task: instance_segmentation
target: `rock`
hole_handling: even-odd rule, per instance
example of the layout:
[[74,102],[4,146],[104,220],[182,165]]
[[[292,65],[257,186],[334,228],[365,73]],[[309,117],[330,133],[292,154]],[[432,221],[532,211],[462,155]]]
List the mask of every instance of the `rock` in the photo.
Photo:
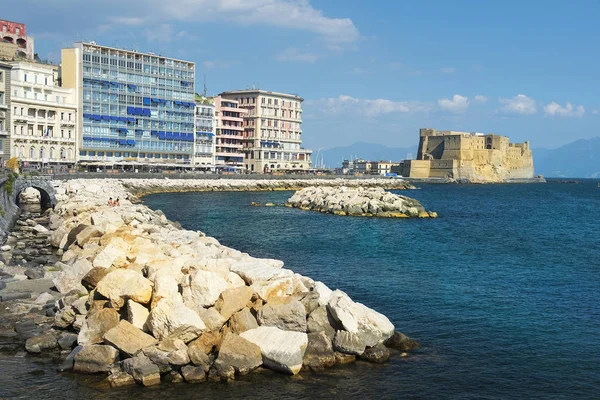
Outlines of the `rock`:
[[191,383],[200,383],[206,381],[206,373],[202,367],[197,367],[189,365],[182,367],[181,372],[186,382]]
[[367,361],[375,363],[383,363],[388,360],[390,355],[389,351],[386,346],[382,344],[379,344],[373,347],[367,347],[362,355],[360,355],[360,358]]
[[248,330],[257,328],[258,324],[256,318],[252,314],[248,308],[245,308],[232,315],[229,321],[229,327],[231,332],[235,334],[239,334]]
[[363,337],[359,334],[345,331],[337,331],[334,339],[333,344],[335,350],[343,353],[355,355],[360,355],[364,352],[366,345]]
[[184,287],[183,294],[184,302],[189,306],[191,304],[195,305],[194,309],[199,309],[203,307],[209,307],[215,304],[221,293],[226,290],[231,288],[231,286],[225,279],[215,272],[210,271],[198,270],[194,274],[190,279],[188,286]]
[[188,356],[190,360],[195,366],[202,367],[205,369],[205,372],[208,372],[211,363],[209,358],[207,354],[201,346],[197,345],[189,345],[188,348]]
[[135,381],[145,386],[150,386],[160,384],[160,372],[159,367],[152,363],[149,358],[142,354],[125,360],[122,363],[122,367],[123,371],[133,376]]
[[354,355],[337,352],[335,352],[336,362],[336,364],[338,364],[342,365],[352,363],[356,361],[356,356]]
[[306,333],[297,332],[283,331],[275,327],[260,326],[260,327],[241,333],[241,337],[257,345],[261,350],[264,366],[280,372],[296,374],[301,370],[303,356],[307,346],[308,341]]
[[5,252],[11,251],[12,249],[13,248],[9,245],[4,245],[0,247],[0,251]]
[[112,374],[108,376],[107,380],[108,380],[109,384],[112,388],[130,386],[135,385],[135,381],[132,375],[122,371],[117,372]]
[[187,307],[183,303],[177,302],[171,302],[167,300],[161,300],[150,313],[147,321],[147,325],[154,337],[162,340],[167,337],[178,338],[187,343],[197,338],[206,328],[204,323],[197,313]]
[[166,374],[163,378],[166,382],[173,383],[173,384],[180,383],[184,382],[184,379],[181,374],[177,371],[170,371],[170,372]]
[[63,332],[58,339],[58,344],[62,350],[71,350],[77,343],[78,334],[67,332]]
[[78,344],[84,346],[102,343],[104,339],[104,334],[119,324],[119,314],[114,308],[103,308],[93,313],[89,313],[87,317],[84,321],[78,336]]
[[129,244],[119,237],[114,237],[110,239],[110,240],[101,252],[97,254],[93,262],[94,267],[110,268],[113,264],[114,261],[120,258],[124,258],[127,256],[129,249]]
[[199,338],[193,341],[188,344],[188,348],[196,347],[206,354],[208,354],[216,350],[220,347],[222,341],[222,337],[220,332],[213,331],[213,332],[208,331],[203,333]]
[[323,332],[333,341],[336,331],[340,329],[339,325],[331,316],[327,310],[327,308],[323,306],[320,306],[312,312],[309,316],[307,322],[307,332],[312,333]]
[[320,305],[325,307],[328,303],[333,291],[326,286],[326,285],[319,281],[316,281],[314,285],[314,292],[316,292],[319,296],[318,300]]
[[67,270],[59,273],[57,277],[52,280],[53,284],[60,293],[67,293],[74,290],[83,293],[87,293],[87,289],[81,284],[81,275],[75,271]]
[[224,337],[216,362],[222,370],[226,370],[230,367],[234,368],[236,374],[244,375],[263,364],[261,349],[255,344],[235,334],[229,334]]
[[308,343],[306,351],[303,358],[303,365],[313,370],[321,370],[335,365],[336,361],[331,339],[323,331],[315,333],[308,333]]
[[130,298],[127,302],[127,319],[132,325],[141,330],[146,331],[146,323],[150,313],[148,309],[144,306],[132,300]]
[[60,372],[70,371],[73,370],[74,366],[74,359],[77,354],[83,349],[83,346],[76,346],[70,353],[62,363],[57,367],[57,371]]
[[75,361],[73,371],[81,373],[93,373],[108,372],[113,364],[119,360],[119,354],[118,350],[111,346],[105,345],[85,345],[82,350],[77,353],[74,358]]
[[259,324],[266,326],[274,326],[286,331],[291,331],[306,332],[307,328],[306,314],[306,310],[303,304],[297,300],[292,300],[282,304],[267,304],[259,311],[257,318]]
[[90,216],[90,220],[93,225],[102,229],[105,230],[107,226],[111,226],[120,227],[124,225],[124,222],[119,213],[111,210],[104,210],[101,212],[95,213]]
[[90,270],[84,275],[81,282],[88,290],[92,290],[96,288],[97,284],[110,272],[110,269],[105,268],[101,267],[94,267]]
[[89,225],[81,224],[79,225],[78,225],[74,228],[70,230],[66,237],[61,241],[60,246],[63,250],[67,250],[76,240],[76,236]]
[[72,307],[77,313],[82,315],[86,315],[88,311],[88,296],[82,296],[84,297],[80,297],[71,304]]
[[162,351],[167,352],[167,359],[170,365],[181,366],[190,363],[190,359],[188,353],[188,348],[184,342],[180,339],[166,338],[158,344],[157,348]]
[[230,381],[234,380],[235,376],[235,367],[221,363],[215,362],[212,366],[209,372],[208,377],[211,381]]
[[43,226],[39,224],[38,224],[33,227],[33,230],[38,233],[47,233],[48,231],[48,229]]
[[218,331],[222,328],[226,321],[226,319],[213,307],[199,310],[198,313],[201,318],[205,324],[207,330],[212,331]]
[[44,276],[45,272],[43,269],[37,268],[30,268],[24,271],[25,276],[32,280],[37,279],[42,279]]
[[359,335],[366,346],[372,347],[388,339],[394,332],[394,327],[387,317],[359,303],[354,303],[343,291],[337,290],[332,293],[327,307],[333,318],[342,325],[346,331]]
[[389,339],[384,342],[385,346],[398,350],[403,352],[412,350],[420,346],[417,342],[411,339],[407,336],[400,332],[396,331]]
[[54,296],[47,292],[43,292],[45,293],[41,293],[35,300],[35,304],[44,305],[50,302],[54,302]]
[[155,338],[145,333],[125,320],[121,320],[116,326],[105,333],[104,338],[105,342],[117,348],[122,352],[130,356],[132,356],[142,349],[153,345],[157,343]]
[[308,292],[301,300],[301,302],[305,308],[305,312],[307,316],[308,315],[310,314],[320,306],[319,300],[320,296],[318,293],[314,292]]
[[[183,298],[179,292],[179,283],[167,270],[163,269],[158,271],[155,275],[153,280],[154,284],[151,307],[152,308],[160,301],[164,299],[171,302],[182,302]],[[191,303],[186,305],[192,309],[196,309],[196,305]]]
[[103,296],[111,300],[112,304],[117,305],[119,308],[123,306],[126,300],[130,299],[141,304],[148,304],[152,296],[152,283],[140,274],[134,271],[125,269],[118,269],[108,273],[98,284],[96,288],[97,292]]
[[216,308],[227,321],[234,313],[239,311],[244,308],[251,299],[253,294],[253,290],[250,287],[245,286],[228,289],[222,292],[218,300],[215,305]]
[[89,240],[93,238],[100,237],[105,233],[101,230],[94,226],[88,226],[76,235],[76,242],[79,246],[83,247]]
[[60,328],[66,328],[70,326],[75,321],[76,315],[75,310],[71,307],[67,307],[67,308],[60,310],[55,314],[54,319],[54,325]]
[[271,298],[291,296],[294,292],[294,278],[292,276],[288,277],[280,278],[265,282],[257,282],[252,285],[252,289],[258,294],[258,296],[266,302],[269,302]]
[[293,272],[289,270],[279,267],[275,267],[261,260],[250,261],[242,261],[232,264],[231,271],[237,273],[248,285],[252,285],[253,283],[267,281],[277,278],[284,277],[293,276]]
[[27,339],[25,346],[26,350],[31,353],[41,353],[42,351],[56,348],[58,345],[57,340],[55,335],[51,333],[44,334]]

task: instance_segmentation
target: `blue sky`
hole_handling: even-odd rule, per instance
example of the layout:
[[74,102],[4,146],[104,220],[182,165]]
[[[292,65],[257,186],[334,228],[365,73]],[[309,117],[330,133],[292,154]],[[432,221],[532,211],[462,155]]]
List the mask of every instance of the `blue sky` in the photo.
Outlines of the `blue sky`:
[[319,149],[365,141],[399,147],[417,144],[419,127],[498,133],[509,136],[512,141],[530,140],[533,147],[553,148],[583,138],[598,136],[597,127],[600,121],[600,54],[597,50],[600,37],[600,1],[490,1],[464,0],[446,1],[266,0],[84,0],[19,0],[3,10],[2,18],[26,23],[41,57],[59,61],[61,47],[69,47],[76,40],[92,40],[105,45],[136,49],[194,61],[197,65],[197,92],[202,90],[202,75],[206,74],[209,94],[256,85],[261,89],[296,93],[305,98],[303,132],[305,147]]

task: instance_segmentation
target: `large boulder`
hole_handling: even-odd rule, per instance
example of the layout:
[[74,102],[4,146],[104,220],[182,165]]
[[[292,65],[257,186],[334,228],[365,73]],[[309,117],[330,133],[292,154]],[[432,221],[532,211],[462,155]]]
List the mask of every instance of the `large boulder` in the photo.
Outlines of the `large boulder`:
[[221,370],[227,370],[232,367],[236,374],[244,375],[261,365],[263,361],[261,350],[257,345],[235,334],[228,334],[224,338],[217,358],[215,362]]
[[382,363],[386,362],[389,358],[390,354],[388,348],[383,344],[378,344],[377,346],[371,347],[366,348],[364,352],[360,357],[362,359],[370,362],[377,363]]
[[230,318],[235,313],[244,308],[252,298],[254,292],[249,286],[242,286],[229,289],[222,292],[215,306],[217,309],[226,320]]
[[384,344],[388,347],[404,352],[417,348],[419,346],[418,342],[414,341],[404,334],[396,331],[388,340],[386,340]]
[[88,226],[76,235],[76,240],[77,244],[82,247],[89,241],[93,238],[100,237],[104,234],[103,230],[98,229],[98,227],[92,226]]
[[173,275],[169,274],[167,270],[160,270],[155,275],[153,281],[154,285],[151,308],[152,308],[160,301],[164,299],[173,302],[182,302],[183,298],[179,292],[179,284]]
[[98,267],[93,267],[90,271],[85,274],[81,280],[82,285],[89,290],[95,289],[97,285],[111,270],[106,268]]
[[207,330],[212,331],[219,331],[227,321],[216,309],[215,307],[210,307],[212,308],[198,310],[198,314],[206,325]]
[[152,336],[145,333],[141,330],[125,320],[121,320],[118,325],[106,332],[104,336],[104,340],[105,342],[114,346],[127,355],[132,356],[141,350],[147,347],[152,346],[157,343],[157,340]]
[[321,370],[333,366],[336,362],[335,352],[334,352],[331,339],[323,331],[315,333],[308,333],[308,343],[306,351],[303,358],[303,365],[312,370]]
[[72,291],[76,291],[82,293],[87,293],[87,289],[82,284],[82,279],[92,268],[91,263],[85,259],[79,259],[72,265],[67,267],[56,276],[53,280],[54,285],[59,292],[64,294]]
[[152,296],[152,283],[141,274],[132,270],[122,269],[117,269],[107,274],[98,284],[96,288],[97,292],[111,301],[111,303],[119,308],[123,306],[126,300],[130,299],[141,304],[148,304]]
[[310,333],[324,332],[331,340],[335,336],[336,330],[340,329],[339,325],[331,316],[326,307],[322,306],[318,306],[309,316],[307,322],[307,332]]
[[277,371],[292,374],[296,374],[300,371],[303,362],[303,358],[308,342],[307,333],[284,331],[275,327],[260,326],[260,327],[241,333],[241,337],[257,345],[261,350],[263,358],[263,364],[267,367]]
[[119,237],[112,237],[100,253],[97,254],[93,262],[94,267],[110,268],[117,259],[124,258],[127,256],[129,249],[129,245],[123,238]]
[[111,346],[105,345],[85,345],[83,349],[76,354],[74,358],[74,372],[85,373],[93,373],[108,372],[113,364],[119,360],[119,354],[118,350]]
[[232,315],[229,321],[229,328],[232,333],[239,334],[248,330],[257,328],[258,326],[257,320],[248,308],[245,308]]
[[130,299],[127,302],[127,321],[139,329],[145,331],[146,329],[146,322],[148,318],[150,313],[148,309],[144,306]]
[[257,260],[245,260],[237,262],[231,265],[231,271],[237,273],[249,286],[256,282],[268,281],[269,280],[281,277],[293,276],[293,272],[289,270],[280,268],[281,266],[277,267],[265,260],[255,259]]
[[78,335],[78,344],[85,346],[95,344],[103,343],[105,333],[115,327],[119,322],[119,314],[114,308],[104,308],[91,313],[89,313],[86,319],[85,319]]
[[154,336],[160,340],[162,340],[168,337],[178,338],[187,343],[197,338],[206,328],[204,323],[198,314],[180,302],[171,302],[167,300],[160,300],[157,304],[151,311],[147,321],[147,326]]
[[150,386],[160,384],[160,371],[158,366],[153,363],[150,359],[143,354],[139,354],[134,357],[126,359],[122,363],[122,370],[127,373],[133,376],[135,381],[145,386]]
[[260,325],[277,327],[285,331],[291,331],[306,332],[307,328],[306,310],[303,304],[297,300],[291,300],[281,304],[267,304],[262,308],[258,314],[257,319]]
[[[189,350],[196,348],[206,354],[212,353],[214,351],[218,351],[219,348],[223,339],[221,333],[218,331],[204,331],[202,335],[192,342],[188,343]],[[192,359],[192,362],[196,363]]]
[[202,270],[198,270],[191,276],[187,286],[184,287],[183,294],[184,302],[189,306],[198,309],[205,307],[209,307],[215,304],[222,292],[232,287],[222,276],[215,272]]
[[364,337],[359,334],[341,330],[343,331],[337,331],[333,341],[333,346],[335,350],[346,354],[357,355],[361,355],[365,351],[366,345]]
[[281,297],[291,296],[294,292],[295,284],[294,286],[295,280],[293,276],[286,277],[278,278],[270,281],[262,282],[257,282],[252,285],[252,288],[262,300],[269,302],[272,298]]
[[45,350],[55,349],[58,345],[57,338],[54,334],[50,333],[46,333],[41,335],[35,336],[26,340],[25,346],[26,350],[31,353],[40,353]]
[[353,301],[343,291],[337,290],[332,293],[327,307],[334,319],[347,331],[355,334],[361,337],[361,341],[364,341],[365,345],[371,347],[383,342],[393,335],[394,331],[394,327],[387,317],[361,304]]

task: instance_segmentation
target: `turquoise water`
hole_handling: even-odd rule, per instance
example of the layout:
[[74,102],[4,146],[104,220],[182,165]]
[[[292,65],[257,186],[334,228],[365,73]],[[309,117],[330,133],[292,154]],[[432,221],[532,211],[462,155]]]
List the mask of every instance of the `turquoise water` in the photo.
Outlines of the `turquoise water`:
[[[347,292],[352,298],[386,314],[399,330],[419,341],[423,346],[405,358],[395,358],[384,366],[361,363],[332,369],[320,374],[303,373],[301,379],[272,374],[246,377],[232,384],[180,385],[110,391],[90,380],[67,374],[56,376],[48,362],[0,358],[0,369],[17,372],[0,375],[0,397],[11,395],[28,398],[34,390],[45,398],[61,398],[67,392],[74,398],[140,397],[205,398],[292,398],[337,397],[501,399],[510,398],[598,398],[600,394],[600,279],[600,191],[596,181],[583,181],[579,184],[493,185],[422,185],[422,189],[403,193],[421,200],[427,209],[439,212],[440,218],[433,220],[400,220],[334,216],[280,207],[250,207],[250,202],[284,202],[290,192],[156,194],[143,199],[149,207],[163,210],[169,218],[180,222],[185,228],[201,230],[224,244],[257,256],[283,259],[289,268]],[[19,389],[23,378],[28,391]]]

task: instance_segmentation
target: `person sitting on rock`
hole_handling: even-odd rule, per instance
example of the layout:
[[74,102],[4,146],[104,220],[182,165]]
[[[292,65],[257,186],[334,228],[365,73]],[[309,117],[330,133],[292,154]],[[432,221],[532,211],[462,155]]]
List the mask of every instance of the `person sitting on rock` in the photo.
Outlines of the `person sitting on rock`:
[[120,203],[119,198],[117,198],[114,203],[113,205],[116,206],[120,206]]
[[108,205],[110,206],[114,206],[114,203],[112,197],[110,197],[108,201]]

